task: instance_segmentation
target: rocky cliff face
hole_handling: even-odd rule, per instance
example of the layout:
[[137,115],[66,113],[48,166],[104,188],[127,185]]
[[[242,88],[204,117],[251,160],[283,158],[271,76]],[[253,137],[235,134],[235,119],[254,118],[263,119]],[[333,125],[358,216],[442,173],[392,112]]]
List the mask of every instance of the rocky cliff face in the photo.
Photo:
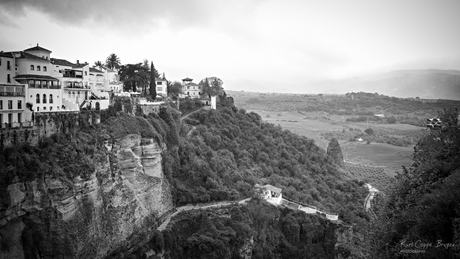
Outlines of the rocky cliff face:
[[[163,176],[161,152],[165,149],[165,145],[159,145],[151,139],[143,139],[138,135],[132,134],[118,140],[112,145],[106,145],[105,155],[94,159],[96,169],[94,173],[84,179],[80,178],[56,177],[46,174],[41,178],[25,182],[13,181],[0,196],[0,258],[102,258],[119,246],[126,245],[126,240],[144,239],[148,240],[153,224],[158,217],[173,207],[169,183]],[[49,170],[62,170],[57,167]]]

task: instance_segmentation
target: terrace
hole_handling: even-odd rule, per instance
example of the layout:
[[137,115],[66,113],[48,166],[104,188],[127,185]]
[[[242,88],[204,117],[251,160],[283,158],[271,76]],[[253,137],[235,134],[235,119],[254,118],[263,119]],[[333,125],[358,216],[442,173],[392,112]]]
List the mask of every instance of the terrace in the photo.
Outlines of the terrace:
[[22,85],[16,85],[0,84],[0,96],[25,96],[24,86]]

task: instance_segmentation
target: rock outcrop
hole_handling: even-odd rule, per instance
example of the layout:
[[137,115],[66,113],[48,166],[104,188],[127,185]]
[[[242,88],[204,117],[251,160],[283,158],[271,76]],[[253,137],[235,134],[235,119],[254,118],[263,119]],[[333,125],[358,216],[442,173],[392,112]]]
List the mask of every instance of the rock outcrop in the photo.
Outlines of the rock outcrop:
[[4,190],[0,192],[0,258],[102,258],[118,247],[129,245],[130,240],[148,240],[156,219],[161,215],[173,207],[170,186],[163,174],[161,154],[165,146],[159,145],[152,139],[143,139],[138,135],[132,134],[118,140],[112,145],[106,145],[105,155],[94,161],[96,169],[89,177],[81,178],[58,177],[46,174],[41,178],[37,178],[26,182],[14,181]]
[[333,159],[336,164],[342,168],[346,168],[344,166],[344,163],[342,151],[337,139],[333,138],[332,138],[327,148],[327,154]]

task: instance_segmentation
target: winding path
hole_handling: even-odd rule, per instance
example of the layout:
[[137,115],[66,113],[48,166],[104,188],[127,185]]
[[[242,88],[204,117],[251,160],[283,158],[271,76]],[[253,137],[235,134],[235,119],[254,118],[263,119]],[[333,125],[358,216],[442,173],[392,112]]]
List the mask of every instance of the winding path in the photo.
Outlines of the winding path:
[[224,201],[212,203],[196,204],[190,204],[176,208],[175,212],[166,217],[159,227],[158,226],[157,230],[162,231],[166,228],[172,218],[173,217],[181,212],[191,210],[202,209],[206,209],[216,207],[220,207],[229,206],[236,203],[241,204],[248,202],[251,198],[247,198],[239,201]]
[[378,190],[370,185],[371,184],[366,184],[366,186],[369,190],[369,193],[366,198],[364,204],[365,210],[368,211],[371,207],[371,202],[377,192],[379,192],[379,190]]

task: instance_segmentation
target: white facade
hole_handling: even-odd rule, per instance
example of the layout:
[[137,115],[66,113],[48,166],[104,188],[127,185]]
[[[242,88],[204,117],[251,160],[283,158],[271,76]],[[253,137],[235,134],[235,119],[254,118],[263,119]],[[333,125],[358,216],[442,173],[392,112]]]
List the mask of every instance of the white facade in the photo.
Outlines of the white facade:
[[16,55],[9,53],[2,53],[0,55],[0,128],[6,128],[26,126],[32,126],[32,112],[26,108],[26,99],[27,85],[20,84],[13,79],[16,73]]
[[195,83],[191,82],[194,80],[190,78],[186,78],[182,80],[183,82],[182,93],[186,96],[188,96],[192,98],[200,98],[201,89],[199,85]]
[[166,98],[167,96],[167,80],[165,79],[157,78],[156,80],[155,78],[156,84],[156,89],[157,95],[160,95]]

